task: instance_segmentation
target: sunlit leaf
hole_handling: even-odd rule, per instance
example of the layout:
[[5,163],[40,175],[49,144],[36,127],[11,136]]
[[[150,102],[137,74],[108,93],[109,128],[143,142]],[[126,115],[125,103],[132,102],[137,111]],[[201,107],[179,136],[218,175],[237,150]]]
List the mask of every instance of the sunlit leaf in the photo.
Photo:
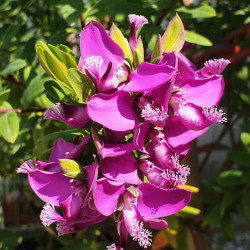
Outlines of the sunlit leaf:
[[7,67],[2,71],[1,75],[7,75],[15,72],[25,67],[26,66],[26,62],[24,60],[20,59],[16,59],[16,60],[7,65]]
[[187,18],[194,18],[192,19],[201,18],[210,18],[216,16],[216,12],[214,8],[208,5],[203,5],[201,6],[185,6],[179,7],[176,11],[182,16],[180,17]]
[[71,84],[76,94],[81,102],[86,102],[90,97],[96,93],[96,89],[94,84],[87,76],[77,69],[73,69],[73,68],[68,71],[68,77]]
[[185,34],[185,41],[188,42],[200,45],[207,46],[212,46],[213,44],[209,39],[201,35],[194,32],[188,31],[186,29]]
[[162,37],[163,46],[163,50],[166,51],[171,52],[173,51],[180,52],[184,44],[185,38],[185,30],[182,21],[178,15],[177,13],[176,15],[170,22],[165,32]]

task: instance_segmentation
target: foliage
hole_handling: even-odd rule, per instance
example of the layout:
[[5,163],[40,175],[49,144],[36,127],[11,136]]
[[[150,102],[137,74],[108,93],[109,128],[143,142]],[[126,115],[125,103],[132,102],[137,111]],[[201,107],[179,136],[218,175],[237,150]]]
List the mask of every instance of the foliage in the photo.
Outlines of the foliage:
[[[136,48],[138,52],[137,62],[139,65],[141,53],[152,51],[158,38],[157,33],[163,34],[169,20],[177,13],[183,19],[186,30],[185,37],[186,41],[195,44],[186,54],[199,65],[206,60],[216,57],[226,57],[235,62],[225,73],[226,91],[223,101],[223,105],[226,109],[228,121],[215,144],[196,150],[206,154],[201,165],[205,165],[210,154],[216,150],[224,150],[226,157],[217,175],[211,179],[203,181],[202,188],[203,192],[193,201],[202,210],[202,219],[195,224],[197,228],[208,231],[219,226],[225,238],[233,238],[234,232],[237,228],[231,216],[239,215],[245,225],[250,226],[249,208],[250,204],[250,164],[250,131],[248,122],[250,98],[248,86],[249,82],[250,68],[245,56],[249,42],[249,29],[247,34],[236,34],[238,38],[226,42],[225,39],[231,32],[249,22],[250,6],[248,1],[202,1],[197,5],[184,5],[186,1],[146,0],[112,0],[91,1],[78,0],[72,1],[24,0],[20,1],[14,0],[9,1],[5,0],[0,3],[0,127],[0,155],[1,165],[0,169],[2,189],[1,201],[11,192],[17,190],[21,195],[25,193],[32,195],[31,191],[23,180],[18,180],[15,173],[18,166],[27,159],[36,157],[47,160],[53,143],[57,138],[62,137],[66,140],[77,139],[79,135],[87,133],[70,127],[60,122],[43,120],[43,112],[59,100],[71,104],[84,103],[93,92],[92,82],[88,82],[86,89],[82,89],[81,81],[87,81],[77,69],[77,59],[74,54],[79,55],[79,35],[83,27],[91,20],[98,20],[107,28],[111,28],[111,19],[128,38],[129,31],[127,15],[132,13],[143,15],[148,18],[149,22],[147,29],[139,31],[145,43]],[[92,235],[90,239],[83,242],[81,233],[69,239],[56,239],[53,244],[69,249],[68,241],[72,243],[76,249],[93,249],[104,248],[103,241],[109,242],[112,233],[108,234],[103,228],[103,237]],[[6,231],[1,231],[0,247],[8,247],[2,249],[14,249],[22,240],[19,235]],[[172,241],[178,234],[179,245],[185,244],[183,229],[175,225],[188,223],[189,219],[184,216],[175,218],[175,223],[169,225],[170,230],[176,230],[176,234],[170,234]],[[59,60],[61,67],[56,70],[57,74],[46,73],[40,65],[38,58],[44,58],[48,66],[54,60]],[[220,140],[225,134],[229,135],[230,145],[221,145]],[[126,40],[118,34],[117,38],[126,48]],[[132,61],[129,49],[126,54],[128,62]],[[240,137],[235,133],[235,129],[242,130]],[[244,55],[238,54],[239,50],[246,50]],[[202,174],[203,169],[197,167],[198,174]],[[216,45],[205,52],[206,46]],[[178,249],[175,244],[171,242],[172,247]],[[87,232],[83,232],[84,236],[88,239]],[[76,84],[69,87],[73,81]]]

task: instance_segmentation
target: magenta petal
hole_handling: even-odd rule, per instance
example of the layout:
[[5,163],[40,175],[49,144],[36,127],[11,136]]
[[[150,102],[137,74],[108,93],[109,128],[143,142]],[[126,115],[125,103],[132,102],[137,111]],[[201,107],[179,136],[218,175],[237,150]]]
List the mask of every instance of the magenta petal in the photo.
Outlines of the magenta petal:
[[88,100],[87,105],[87,110],[90,118],[94,121],[99,123],[108,128],[112,130],[119,131],[124,131],[134,129],[138,123],[134,111],[133,102],[129,94],[129,93],[123,91],[119,91],[113,94],[97,94],[93,96]]
[[44,201],[47,202],[53,201],[56,206],[59,206],[59,203],[67,199],[71,193],[71,189],[70,178],[66,177],[61,173],[52,173],[38,170],[34,170],[29,172],[28,175],[29,184],[38,197]]
[[47,109],[47,110],[44,116],[44,119],[49,119],[62,121],[66,123],[70,126],[75,128],[82,127],[89,123],[90,119],[87,113],[86,107],[79,107],[63,103],[58,103],[53,106]]
[[194,131],[196,130],[190,130],[186,127],[183,124],[178,116],[169,116],[166,121],[166,124],[164,128],[164,132],[166,140],[172,151],[178,154],[185,155],[186,155],[191,145],[192,140],[193,140],[200,136],[208,130],[208,128],[207,128],[200,130]]
[[66,158],[69,159],[80,160],[84,152],[85,147],[87,143],[90,139],[90,136],[86,135],[82,138],[82,139],[81,143],[79,145],[75,146],[75,148],[70,152],[66,154]]
[[129,83],[123,88],[124,91],[133,92],[140,92],[147,91],[155,89],[159,87],[171,79],[171,78],[175,72],[175,69],[166,65],[156,65],[145,62],[144,62],[140,64],[140,65],[136,70],[135,72],[131,73],[129,77],[130,79]]
[[65,103],[61,103],[62,106],[65,114],[66,120],[66,122],[69,126],[77,128],[82,127],[86,125],[91,121],[87,113],[87,111],[86,107],[81,107],[70,105]]
[[59,138],[55,144],[51,154],[50,157],[49,161],[52,162],[58,162],[58,159],[62,159],[67,158],[67,153],[68,153],[75,149],[76,146],[73,144],[65,141],[61,138]]
[[106,216],[110,215],[115,211],[119,196],[123,194],[125,190],[125,184],[126,183],[109,181],[108,179],[102,178],[96,182],[96,186],[94,190],[93,196],[95,205],[98,211],[102,214]]
[[134,144],[137,149],[142,152],[146,154],[148,154],[148,153],[145,147],[145,139],[148,134],[149,130],[150,130],[150,126],[148,122],[143,122],[145,123],[140,123],[135,130],[134,137]]
[[175,69],[177,69],[178,63],[178,59],[176,53],[177,52],[164,52],[164,53],[162,58],[158,64],[161,65],[165,65],[173,67]]
[[209,78],[203,79],[195,79],[188,81],[184,84],[183,84],[182,88],[186,89],[188,91],[184,91],[183,94],[186,98],[187,102],[189,102],[201,107],[206,107],[217,106],[220,100],[224,90],[224,82],[223,77],[219,75],[216,75]]
[[71,194],[67,199],[60,204],[61,209],[62,207],[64,218],[68,220],[72,220],[76,219],[79,215],[81,211],[82,199],[80,195],[77,195]]
[[103,159],[107,157],[117,157],[131,152],[136,149],[133,143],[127,143],[121,144],[109,143],[107,144],[103,144],[103,145],[100,150],[100,155],[101,153],[102,159]]
[[183,55],[180,53],[178,55],[178,60],[182,62],[182,64],[184,64],[188,67],[192,69],[194,71],[196,71],[197,70],[193,63],[189,60]]
[[138,190],[140,194],[139,197],[137,207],[143,217],[144,216],[154,218],[163,217],[171,215],[178,212],[188,204],[191,198],[192,192],[184,189],[162,189],[151,184],[147,183],[142,183],[144,184],[139,185]]
[[134,184],[138,185],[140,182],[137,171],[137,163],[132,154],[130,153],[117,157],[107,158],[101,160],[100,166],[104,176],[112,180],[116,181],[125,182],[130,184]]
[[205,66],[200,70],[197,73],[204,77],[210,77],[212,75],[221,74],[222,72],[227,66],[230,62],[229,60],[221,59],[216,59],[214,60],[209,60],[204,64]]
[[136,31],[143,26],[143,25],[148,24],[148,20],[143,16],[139,15],[131,14],[129,15],[130,25],[131,23],[130,32],[130,37],[129,42],[132,50],[133,52],[136,45],[137,39]]
[[92,165],[86,166],[84,168],[87,172],[88,178],[87,180],[89,188],[89,192],[92,191],[93,188],[96,182],[98,175],[98,167],[99,167],[96,163],[92,163]]
[[195,79],[195,71],[196,69],[192,63],[185,57],[179,53],[178,58],[178,72],[176,75],[176,76],[175,86],[179,86],[177,87],[182,88],[186,81]]
[[160,230],[166,228],[168,225],[168,223],[164,220],[155,219],[151,218],[144,217],[143,220],[146,222],[150,223],[150,228],[157,229],[155,230]]
[[125,58],[124,53],[120,46],[111,39],[104,28],[101,24],[95,21],[91,21],[83,30],[81,34],[80,43],[81,54],[83,61],[91,56],[102,56],[103,62],[100,73],[101,77],[105,73],[108,67],[109,62],[112,62],[114,68],[118,64],[122,63]]

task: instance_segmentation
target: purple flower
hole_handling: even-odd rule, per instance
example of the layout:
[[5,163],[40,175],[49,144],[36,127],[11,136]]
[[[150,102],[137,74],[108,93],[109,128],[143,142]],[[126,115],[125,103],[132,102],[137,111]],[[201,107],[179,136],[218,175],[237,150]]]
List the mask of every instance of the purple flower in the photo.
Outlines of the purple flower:
[[44,226],[48,226],[53,223],[57,221],[57,230],[59,236],[64,234],[73,233],[80,231],[87,227],[88,225],[98,223],[106,219],[106,216],[102,215],[94,208],[89,206],[93,189],[95,185],[97,179],[98,171],[98,165],[94,163],[92,165],[84,167],[83,169],[87,174],[87,181],[82,180],[74,181],[71,185],[71,195],[65,200],[59,204],[62,212],[63,216],[58,213],[55,208],[53,202],[48,202],[44,207],[41,213],[40,217],[42,222]]
[[130,41],[129,39],[130,46],[133,52],[137,42],[137,38],[136,31],[140,28],[146,24],[148,24],[148,20],[143,16],[139,15],[131,14],[129,15],[130,25]]
[[91,21],[83,30],[81,34],[80,48],[81,52],[81,58],[78,65],[79,69],[86,73],[87,76],[95,83],[96,87],[99,92],[105,92],[109,91],[114,90],[123,82],[127,80],[128,71],[126,65],[124,64],[125,56],[123,51],[118,44],[115,43],[109,36],[104,28],[99,22]]
[[84,126],[88,124],[91,121],[87,113],[86,108],[87,107],[79,107],[71,105],[64,103],[60,102],[62,103],[58,103],[51,107],[47,109],[47,110],[44,116],[44,119],[49,119],[62,121],[66,123],[70,126],[75,128],[79,128]]
[[65,176],[64,175],[59,165],[59,159],[71,159],[73,158],[77,160],[83,151],[86,144],[90,137],[86,136],[78,146],[72,144],[67,142],[60,138],[57,141],[53,149],[48,163],[37,160],[34,166],[32,159],[25,162],[18,168],[17,172],[27,174],[30,186],[40,199],[46,202],[53,202],[54,206],[59,206],[60,203],[65,200],[70,196],[71,192],[71,187],[70,178]]
[[[138,120],[144,117],[146,121],[149,121],[154,124],[159,124],[163,125],[165,121],[168,104],[172,89],[172,78],[176,71],[175,67],[176,63],[172,64],[176,57],[175,53],[168,53],[163,58],[160,64],[156,65],[144,62],[133,72],[129,76],[129,81],[122,89],[112,94],[97,94],[91,97],[87,102],[87,112],[92,120],[101,124],[109,129],[117,131],[125,131],[133,129],[139,125]],[[140,99],[136,102],[136,98],[135,94],[130,95],[130,93],[139,93],[150,92],[155,89],[159,88],[164,85],[165,83],[165,96],[162,98],[161,102],[150,96],[146,96]],[[136,113],[138,109],[141,110],[138,117]]]

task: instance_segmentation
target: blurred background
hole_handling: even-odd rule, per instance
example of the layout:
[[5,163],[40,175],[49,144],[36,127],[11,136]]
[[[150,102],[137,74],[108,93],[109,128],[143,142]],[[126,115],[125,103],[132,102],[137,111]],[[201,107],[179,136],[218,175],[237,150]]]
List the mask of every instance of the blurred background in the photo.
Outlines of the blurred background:
[[82,29],[90,20],[100,21],[108,30],[114,21],[127,37],[129,36],[129,25],[128,14],[144,15],[150,22],[140,31],[147,54],[151,51],[158,34],[162,35],[170,19],[177,13],[182,18],[186,31],[186,42],[193,43],[183,52],[199,69],[207,59],[226,58],[232,62],[223,73],[226,85],[224,94],[219,106],[226,112],[227,123],[212,125],[208,132],[194,142],[185,162],[192,170],[187,184],[198,187],[189,208],[176,215],[166,218],[169,224],[167,229],[155,233],[151,250],[204,250],[208,249],[223,250],[250,250],[250,128],[249,124],[250,102],[250,0],[185,0],[181,1],[165,0],[70,0],[1,0],[0,5],[0,185],[0,249],[49,249],[68,249],[101,250],[119,239],[114,223],[110,219],[98,225],[94,225],[77,234],[58,237],[52,228],[43,228],[38,216],[44,204],[33,193],[28,184],[26,177],[16,173],[17,168],[25,161],[31,158],[48,159],[48,154],[57,138],[62,137],[66,140],[72,140],[79,132],[60,122],[43,119],[43,112],[53,104],[47,96],[43,84],[49,77],[39,64],[35,51],[35,44],[42,40],[55,46],[61,44],[68,45],[79,58],[79,36]]

